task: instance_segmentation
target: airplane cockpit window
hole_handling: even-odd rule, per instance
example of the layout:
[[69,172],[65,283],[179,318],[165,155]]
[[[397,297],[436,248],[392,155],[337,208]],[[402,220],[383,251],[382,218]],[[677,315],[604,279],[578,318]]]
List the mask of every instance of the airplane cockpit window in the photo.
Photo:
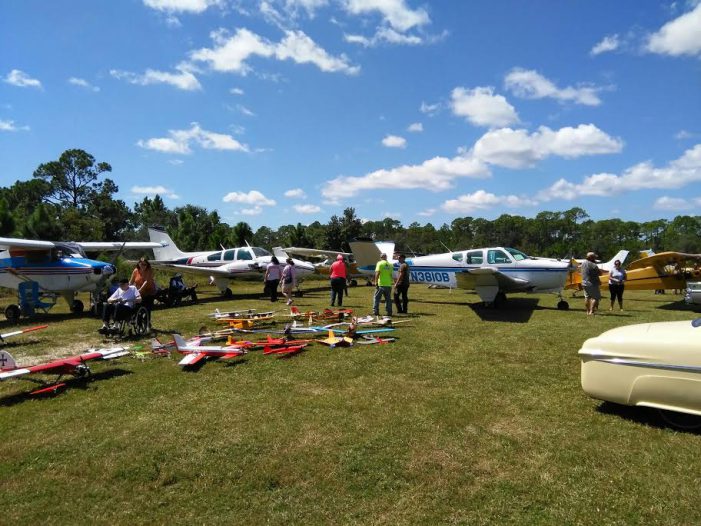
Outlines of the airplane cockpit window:
[[461,262],[463,261],[463,254],[461,253],[453,253],[452,255],[452,259],[456,261]]
[[507,254],[507,253],[502,250],[496,249],[488,250],[487,258],[489,264],[508,264],[513,263]]
[[235,257],[235,253],[236,251],[235,249],[225,250],[223,260],[226,261],[233,261]]
[[477,251],[467,252],[465,260],[466,264],[483,264],[483,254],[481,250]]
[[529,256],[522,252],[516,249],[512,248],[506,248],[507,252],[509,252],[515,261],[520,261],[524,260],[529,259]]
[[207,258],[208,261],[217,261],[221,260],[221,252],[215,252],[217,253],[210,254]]
[[272,254],[268,251],[264,249],[257,247],[250,247],[253,252],[256,258],[260,257],[271,256]]
[[237,260],[252,260],[253,258],[248,248],[239,248],[237,254]]
[[50,261],[56,261],[54,255],[54,251],[38,250],[27,250],[25,254],[25,259],[28,264],[44,264]]

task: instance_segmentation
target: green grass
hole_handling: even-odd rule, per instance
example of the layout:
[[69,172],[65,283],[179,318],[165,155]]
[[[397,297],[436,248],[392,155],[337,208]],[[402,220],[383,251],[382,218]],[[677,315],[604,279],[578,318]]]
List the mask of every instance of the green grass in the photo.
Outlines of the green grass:
[[[331,523],[394,524],[534,524],[689,524],[701,522],[697,493],[701,476],[700,435],[667,429],[648,411],[614,406],[590,399],[580,390],[577,352],[584,340],[623,324],[691,319],[696,315],[671,295],[626,292],[626,311],[586,318],[581,298],[571,300],[571,311],[556,311],[554,295],[514,295],[502,311],[478,309],[476,294],[411,286],[412,322],[398,326],[396,344],[330,349],[317,345],[287,361],[252,352],[244,360],[208,363],[196,372],[182,372],[173,359],[126,359],[94,365],[95,381],[72,385],[58,396],[34,399],[23,395],[32,385],[17,380],[0,384],[0,478],[1,524],[72,523],[326,524]],[[49,320],[50,329],[13,339],[8,349],[22,361],[80,352],[93,345],[103,345],[96,319],[69,317],[62,304],[50,315],[26,323]],[[155,311],[154,327],[194,334],[214,308],[270,308],[270,303],[257,299],[261,284],[236,284],[234,301],[207,301],[195,306]],[[363,315],[370,311],[372,288],[352,288],[345,304]],[[320,309],[328,304],[328,291],[319,289],[296,301],[302,309]]]

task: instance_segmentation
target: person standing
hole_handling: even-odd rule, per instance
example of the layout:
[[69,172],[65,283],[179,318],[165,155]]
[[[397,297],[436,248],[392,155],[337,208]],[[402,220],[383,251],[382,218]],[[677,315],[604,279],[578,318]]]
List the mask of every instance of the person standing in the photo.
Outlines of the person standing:
[[334,263],[330,267],[330,271],[331,299],[330,303],[332,307],[338,299],[338,306],[341,307],[343,302],[343,297],[346,286],[346,280],[347,276],[345,263],[342,255],[338,254]]
[[286,303],[289,307],[293,302],[292,294],[296,284],[296,275],[294,261],[290,258],[286,258],[286,265],[282,271],[281,276],[281,287],[283,293],[287,299]]
[[129,281],[129,285],[133,285],[137,288],[142,299],[142,303],[149,312],[149,319],[152,310],[157,290],[153,269],[147,259],[142,256],[138,262],[132,273]]
[[409,267],[405,260],[405,256],[403,254],[398,256],[399,268],[397,278],[394,284],[394,301],[398,313],[406,314],[408,311],[408,290],[410,285],[409,274]]
[[266,294],[270,294],[271,303],[278,301],[278,288],[281,276],[281,271],[279,261],[276,256],[272,256],[271,260],[266,269],[265,275],[264,277]]
[[596,263],[596,254],[588,251],[586,259],[581,266],[582,285],[584,292],[586,310],[588,315],[593,315],[596,311],[601,298],[600,285],[600,270]]
[[623,308],[623,301],[624,283],[627,278],[627,272],[621,268],[621,261],[617,259],[614,263],[614,269],[611,270],[609,276],[609,288],[611,305],[609,311],[613,310],[616,298],[618,300],[619,308],[622,312]]
[[383,253],[380,260],[376,265],[374,279],[376,289],[374,294],[373,313],[375,316],[379,316],[379,308],[380,300],[384,297],[387,315],[392,317],[392,304],[391,291],[393,283],[393,266],[387,260],[387,255]]

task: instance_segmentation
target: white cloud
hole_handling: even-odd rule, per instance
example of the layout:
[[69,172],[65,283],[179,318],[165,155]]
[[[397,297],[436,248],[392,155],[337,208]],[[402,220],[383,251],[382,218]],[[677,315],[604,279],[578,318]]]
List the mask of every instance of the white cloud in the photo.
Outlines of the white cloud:
[[262,193],[256,190],[252,190],[247,193],[243,192],[230,192],[223,197],[223,201],[229,203],[236,203],[240,204],[253,205],[257,207],[264,206],[272,206],[276,205],[276,201],[265,197]]
[[406,147],[406,140],[402,137],[394,135],[388,135],[382,139],[382,143],[385,147],[390,148],[400,148],[402,149]]
[[591,49],[590,55],[595,56],[603,53],[615,51],[619,48],[620,44],[619,36],[615,33],[614,35],[606,36]]
[[493,94],[493,87],[480,87],[469,89],[459,87],[454,89],[451,94],[451,106],[454,114],[465,118],[473,124],[479,126],[496,127],[507,126],[520,121],[513,106],[511,106],[503,96]]
[[451,199],[444,202],[440,208],[446,212],[465,214],[487,209],[497,206],[505,206],[511,208],[530,206],[534,206],[538,203],[534,200],[526,197],[521,197],[514,195],[496,195],[483,190],[479,190],[471,194],[465,194],[460,196],[455,199]]
[[436,210],[437,209],[431,208],[429,208],[420,212],[417,212],[417,215],[423,217],[429,217],[435,214]]
[[223,6],[224,4],[223,0],[143,0],[144,5],[150,8],[169,13],[182,12],[198,14],[203,12],[213,6]]
[[294,188],[296,189],[291,189],[286,191],[283,195],[288,198],[302,199],[306,198],[306,193],[300,188]]
[[259,206],[254,206],[256,207],[243,209],[240,212],[241,214],[250,216],[259,215],[263,212],[263,208]]
[[168,130],[169,137],[161,138],[153,138],[145,140],[138,140],[137,145],[143,148],[154,150],[166,153],[185,154],[191,154],[191,143],[195,143],[205,149],[236,151],[249,152],[248,146],[237,141],[230,135],[207,131],[202,129],[198,123],[192,123],[190,130]]
[[698,3],[693,10],[669,22],[650,36],[646,45],[646,50],[653,53],[675,56],[686,55],[701,55],[701,3]]
[[428,13],[422,8],[411,10],[406,4],[405,0],[344,0],[344,7],[350,13],[356,15],[366,14],[375,11],[379,12],[382,16],[384,21],[397,30],[403,32],[415,27],[419,27],[430,23],[430,19]]
[[361,35],[349,34],[344,34],[344,40],[350,43],[359,44],[365,47],[375,47],[381,44],[406,45],[420,45],[425,42],[423,38],[415,35],[409,35],[401,33],[389,27],[380,27],[372,37],[366,37]]
[[0,131],[12,132],[21,131],[28,131],[30,128],[27,126],[16,126],[14,120],[0,120]]
[[351,197],[364,190],[385,189],[410,189],[421,188],[431,191],[436,192],[448,189],[453,186],[453,180],[458,177],[484,178],[489,176],[489,171],[486,165],[478,160],[467,156],[460,155],[451,159],[443,157],[436,157],[426,161],[419,165],[406,165],[387,170],[381,169],[361,177],[341,176],[327,182],[322,190],[322,195],[333,202],[341,198]]
[[693,204],[687,200],[682,198],[675,198],[666,196],[662,196],[655,200],[653,205],[653,209],[657,210],[666,211],[679,211],[688,210],[694,208]]
[[244,115],[251,117],[255,117],[255,113],[246,107],[240,104],[237,104],[236,107],[237,110]]
[[131,72],[119,70],[110,70],[110,75],[120,80],[124,80],[132,84],[143,86],[157,84],[169,84],[179,89],[189,91],[200,90],[202,87],[197,78],[190,70],[192,68],[187,64],[183,63],[175,67],[178,73],[172,73],[149,69],[143,74],[138,74]]
[[423,132],[423,127],[422,123],[418,122],[414,123],[413,123],[408,126],[407,131],[415,133]]
[[294,210],[299,213],[304,214],[312,214],[320,212],[321,208],[316,205],[308,204],[298,205],[293,206]]
[[505,87],[515,95],[519,97],[530,99],[553,98],[560,101],[570,101],[580,104],[594,106],[601,104],[601,101],[597,94],[602,88],[585,85],[574,87],[569,86],[564,88],[559,88],[551,81],[534,70],[527,70],[519,68],[515,68],[505,76]]
[[181,159],[172,159],[168,161],[171,164],[176,166],[184,164],[184,161]]
[[610,136],[592,124],[585,124],[575,127],[564,127],[556,131],[542,125],[536,132],[530,133],[524,129],[504,128],[487,132],[474,144],[473,153],[476,158],[486,163],[517,169],[532,166],[537,162],[553,155],[568,158],[575,158],[587,155],[607,154],[620,152],[623,146],[622,140]]
[[431,115],[435,115],[439,110],[440,112],[441,107],[440,103],[432,104],[422,102],[420,107],[420,111],[425,114]]
[[17,69],[13,69],[8,74],[3,80],[7,83],[19,87],[31,87],[35,88],[42,89],[42,85],[40,81],[31,77],[26,73],[22,71]]
[[171,199],[178,199],[181,197],[176,194],[171,190],[161,185],[155,186],[132,186],[131,191],[133,194],[150,196],[161,195],[167,197]]
[[87,81],[81,78],[73,77],[68,78],[68,83],[74,85],[81,87],[94,92],[99,92],[100,88],[91,84]]
[[240,88],[231,88],[229,93],[240,96],[244,95],[244,90]]
[[221,29],[211,33],[211,37],[215,44],[213,48],[203,48],[192,52],[190,56],[193,61],[206,62],[213,70],[221,72],[233,72],[245,75],[250,71],[250,67],[246,62],[250,57],[255,56],[280,60],[291,60],[299,64],[312,63],[325,72],[339,72],[352,75],[357,74],[360,70],[359,66],[352,66],[344,54],[336,57],[330,55],[302,31],[285,30],[285,37],[278,43],[273,43],[246,29],[239,28],[232,37],[226,30]]
[[698,135],[687,130],[681,130],[676,134],[675,135],[675,139],[679,140],[683,140],[695,138]]
[[562,178],[548,188],[539,193],[539,199],[545,200],[558,199],[572,200],[584,195],[606,197],[619,195],[626,192],[644,189],[677,189],[692,183],[701,181],[701,143],[684,152],[681,157],[670,162],[667,166],[656,168],[650,161],[642,162],[627,169],[620,175],[605,173],[595,174],[587,177],[580,183],[573,183]]

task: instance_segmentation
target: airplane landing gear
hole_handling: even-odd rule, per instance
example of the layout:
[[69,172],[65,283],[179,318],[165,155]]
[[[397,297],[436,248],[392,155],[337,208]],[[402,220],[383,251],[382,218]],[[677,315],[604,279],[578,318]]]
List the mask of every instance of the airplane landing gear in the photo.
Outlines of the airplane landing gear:
[[83,312],[84,310],[84,305],[82,301],[77,299],[72,302],[70,310],[75,314],[79,314]]
[[21,311],[19,306],[15,304],[11,304],[6,307],[4,312],[7,320],[14,323],[18,322],[21,316]]
[[226,288],[223,292],[223,294],[224,298],[229,299],[233,298],[233,293],[231,289],[230,288]]
[[569,304],[568,302],[564,300],[560,300],[557,304],[558,311],[559,310],[568,310],[569,308]]

